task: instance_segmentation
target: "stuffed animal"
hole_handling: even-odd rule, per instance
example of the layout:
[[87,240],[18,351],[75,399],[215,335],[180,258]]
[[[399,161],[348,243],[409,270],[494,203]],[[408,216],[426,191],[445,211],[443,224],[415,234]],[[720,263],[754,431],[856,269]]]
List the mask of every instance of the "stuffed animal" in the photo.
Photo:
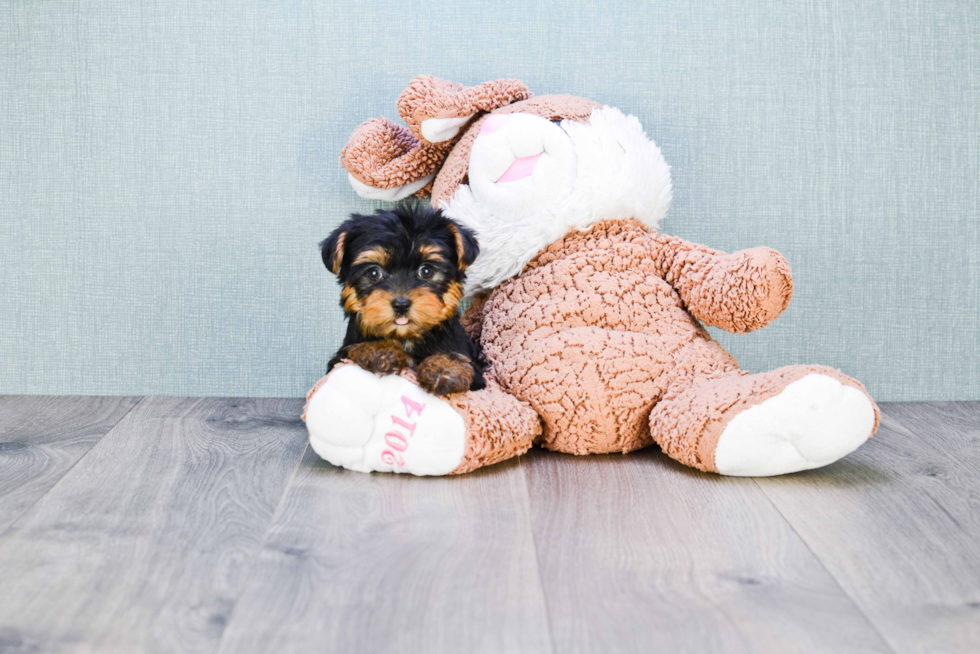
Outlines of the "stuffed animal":
[[411,371],[381,377],[350,364],[337,367],[310,390],[304,416],[315,452],[333,464],[354,470],[439,475],[463,473],[518,455],[535,445],[571,454],[629,452],[657,443],[667,455],[698,470],[741,476],[777,475],[828,465],[856,449],[877,430],[879,410],[860,383],[827,366],[795,365],[750,375],[705,331],[704,324],[741,334],[767,326],[787,308],[793,287],[789,265],[780,254],[763,246],[729,254],[657,232],[673,195],[669,167],[636,118],[584,98],[561,95],[534,96],[517,80],[499,80],[469,88],[421,75],[399,96],[397,108],[407,127],[377,118],[355,130],[340,159],[354,188],[363,197],[393,201],[412,195],[431,196],[431,203],[476,232],[482,252],[468,271],[466,329],[482,347],[487,365],[488,388],[440,398],[420,390]]

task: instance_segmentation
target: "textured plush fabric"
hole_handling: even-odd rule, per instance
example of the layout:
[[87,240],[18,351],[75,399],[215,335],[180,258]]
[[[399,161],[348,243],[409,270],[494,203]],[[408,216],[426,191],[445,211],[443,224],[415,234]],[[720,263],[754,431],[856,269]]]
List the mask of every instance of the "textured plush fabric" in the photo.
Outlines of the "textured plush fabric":
[[499,107],[530,98],[532,94],[521,81],[510,79],[496,80],[482,83],[472,87],[439,79],[429,75],[420,75],[413,80],[400,95],[396,104],[399,114],[417,138],[424,139],[420,126],[425,120],[435,118],[465,117],[481,112],[491,111]]
[[[501,285],[469,310],[481,317],[467,319],[471,334],[477,331],[493,375],[505,389],[540,413],[544,424],[542,446],[574,454],[633,451],[657,441],[675,459],[703,470],[713,470],[714,445],[728,420],[744,408],[773,396],[788,384],[819,368],[797,365],[750,377],[738,369],[737,363],[687,312],[706,323],[742,332],[760,328],[779,316],[787,305],[793,288],[789,268],[780,254],[765,248],[727,254],[654,233],[635,221],[605,221],[584,232],[571,232],[532,261],[520,276]],[[833,370],[832,376],[863,391],[862,385]]]
[[348,172],[363,183],[373,187],[385,189],[395,188],[420,180],[436,171],[442,163],[453,143],[431,144],[414,136],[409,129],[384,118],[376,118],[368,121],[356,129],[341,154],[341,163]]
[[487,380],[487,387],[480,391],[456,394],[445,398],[463,417],[467,432],[467,439],[462,463],[455,469],[454,474],[462,474],[525,453],[540,437],[542,428],[539,416],[528,404],[516,400],[501,389],[493,378]]
[[731,252],[765,243],[789,260],[796,286],[792,303],[775,324],[749,335],[714,334],[747,370],[768,370],[799,362],[823,362],[863,381],[877,400],[980,399],[980,101],[980,13],[970,0],[759,2],[755,0],[558,2],[214,2],[0,2],[0,393],[300,396],[321,376],[344,336],[338,291],[315,246],[352,211],[371,211],[376,205],[353,194],[337,157],[352,131],[368,117],[385,116],[400,124],[394,100],[419,71],[470,86],[498,78],[519,78],[538,95],[563,93],[595,99],[637,116],[672,166],[674,201],[660,231]]

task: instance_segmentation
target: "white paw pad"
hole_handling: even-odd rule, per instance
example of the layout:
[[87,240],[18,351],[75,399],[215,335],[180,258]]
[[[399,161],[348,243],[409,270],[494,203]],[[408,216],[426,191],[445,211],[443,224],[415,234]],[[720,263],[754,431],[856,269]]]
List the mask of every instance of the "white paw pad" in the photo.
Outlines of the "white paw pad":
[[446,475],[462,462],[465,445],[465,426],[462,418],[453,407],[443,400],[424,391],[416,385],[397,375],[376,375],[354,365],[346,365],[332,372],[325,383],[310,398],[306,416],[311,446],[320,457],[335,465],[360,472],[378,471],[408,473],[416,475]]
[[715,453],[715,466],[720,474],[735,476],[772,476],[825,466],[851,453],[871,436],[875,418],[873,405],[865,394],[828,376],[814,373],[789,384],[778,394],[736,415],[726,426],[719,438]]

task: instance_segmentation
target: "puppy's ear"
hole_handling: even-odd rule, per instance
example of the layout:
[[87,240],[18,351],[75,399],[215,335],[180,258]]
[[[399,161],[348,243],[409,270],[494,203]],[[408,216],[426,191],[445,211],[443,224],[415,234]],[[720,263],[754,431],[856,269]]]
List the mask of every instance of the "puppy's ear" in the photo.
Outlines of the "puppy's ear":
[[478,255],[480,250],[479,245],[474,232],[468,228],[450,221],[448,227],[454,236],[459,268],[461,270],[465,269],[473,263]]
[[344,255],[344,249],[347,233],[345,229],[345,224],[337,229],[326,239],[320,243],[322,260],[327,269],[333,273],[339,275]]

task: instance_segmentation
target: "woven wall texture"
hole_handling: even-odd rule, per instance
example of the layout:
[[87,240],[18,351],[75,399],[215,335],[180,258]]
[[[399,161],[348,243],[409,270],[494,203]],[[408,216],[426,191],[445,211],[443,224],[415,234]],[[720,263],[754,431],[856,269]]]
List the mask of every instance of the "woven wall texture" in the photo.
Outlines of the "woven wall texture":
[[796,298],[778,323],[756,334],[720,337],[747,369],[761,370],[793,362],[829,363],[864,381],[880,400],[980,399],[980,9],[969,0],[864,0],[550,3],[494,1],[442,2],[78,2],[0,0],[0,393],[299,396],[318,377],[343,334],[337,287],[320,263],[316,244],[350,211],[374,208],[353,194],[338,163],[338,154],[353,127],[373,115],[395,117],[394,100],[413,75],[424,72],[470,84],[498,77],[520,77],[537,93],[564,92],[593,98],[638,116],[673,167],[675,199],[663,231],[727,250],[765,244],[779,249],[794,267]]

